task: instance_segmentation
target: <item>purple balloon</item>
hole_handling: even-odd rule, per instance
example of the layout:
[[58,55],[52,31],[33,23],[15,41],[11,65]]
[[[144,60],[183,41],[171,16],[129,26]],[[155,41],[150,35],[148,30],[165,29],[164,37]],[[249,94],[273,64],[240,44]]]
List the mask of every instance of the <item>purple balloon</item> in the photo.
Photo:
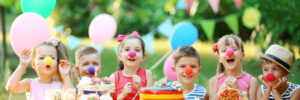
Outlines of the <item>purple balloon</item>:
[[12,24],[10,31],[11,44],[12,44],[13,49],[18,56],[22,55],[21,54],[21,51],[25,49],[25,48],[30,49],[39,44],[49,39],[50,33],[48,24],[44,18],[38,14],[34,13],[23,13],[16,18]]
[[164,69],[163,69],[165,76],[171,80],[176,81],[177,80],[177,76],[172,70],[173,65],[174,67],[173,58],[173,54],[171,54],[165,61],[164,65]]
[[117,28],[117,24],[114,18],[111,16],[107,14],[101,14],[97,16],[92,20],[91,24],[90,22],[89,31],[89,36],[92,41],[97,44],[102,44],[107,41],[112,39],[114,36],[116,32]]
[[95,67],[91,66],[88,68],[88,72],[92,74],[96,73],[95,72]]

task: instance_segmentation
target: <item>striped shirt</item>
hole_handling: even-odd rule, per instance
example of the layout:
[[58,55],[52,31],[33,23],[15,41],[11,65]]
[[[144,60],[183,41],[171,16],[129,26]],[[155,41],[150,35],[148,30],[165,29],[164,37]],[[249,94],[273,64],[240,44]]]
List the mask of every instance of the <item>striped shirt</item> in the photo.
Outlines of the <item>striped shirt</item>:
[[[294,84],[290,82],[289,81],[289,86],[288,87],[285,91],[285,92],[282,93],[281,96],[283,99],[284,100],[290,100],[290,98],[294,91],[298,88],[300,88],[300,86],[296,84]],[[269,100],[275,100],[273,95],[271,91],[270,97],[269,95]],[[263,94],[266,88],[262,85],[262,92]]]
[[203,100],[204,97],[206,92],[206,89],[200,85],[194,84],[194,88],[193,91],[189,92],[191,93],[185,94],[184,95],[185,99],[188,100]]

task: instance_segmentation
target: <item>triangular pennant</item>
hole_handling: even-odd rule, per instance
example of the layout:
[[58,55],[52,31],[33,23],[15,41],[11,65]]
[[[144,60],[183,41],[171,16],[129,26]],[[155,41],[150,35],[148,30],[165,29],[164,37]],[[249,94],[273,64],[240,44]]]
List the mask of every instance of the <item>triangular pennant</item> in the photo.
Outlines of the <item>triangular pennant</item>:
[[186,0],[186,9],[187,13],[190,13],[191,8],[193,3],[194,3],[194,0]]
[[119,53],[118,46],[118,45],[114,47],[115,52],[118,57],[118,51]]
[[79,45],[81,42],[82,41],[78,38],[74,36],[70,35],[67,36],[68,40],[68,45],[70,50],[72,50],[78,46],[79,46]]
[[239,10],[240,8],[241,10],[242,4],[242,0],[234,0],[234,2]]
[[210,6],[215,14],[218,12],[219,4],[220,0],[208,0],[208,2]]
[[176,9],[186,9],[187,5],[186,7],[186,1],[184,0],[178,0],[177,4],[176,5]]
[[142,37],[143,41],[144,40],[146,47],[147,51],[151,54],[153,54],[154,53],[153,46],[154,32],[149,32],[149,33],[143,36]]
[[234,33],[236,35],[239,33],[238,28],[238,19],[237,15],[229,15],[227,16],[226,16],[224,20],[225,20],[225,22]]
[[58,25],[60,26],[56,26],[55,28],[59,34],[60,33],[62,32],[64,28],[63,25]]
[[95,48],[99,53],[100,54],[101,54],[104,48],[102,47],[104,46],[94,44],[93,45],[89,45]]
[[160,24],[157,28],[158,32],[159,32],[168,37],[170,36],[170,33],[173,27],[172,22],[172,21],[170,18],[168,19],[164,22]]
[[205,33],[209,40],[213,40],[213,35],[216,22],[213,20],[202,20],[201,23],[200,23]]

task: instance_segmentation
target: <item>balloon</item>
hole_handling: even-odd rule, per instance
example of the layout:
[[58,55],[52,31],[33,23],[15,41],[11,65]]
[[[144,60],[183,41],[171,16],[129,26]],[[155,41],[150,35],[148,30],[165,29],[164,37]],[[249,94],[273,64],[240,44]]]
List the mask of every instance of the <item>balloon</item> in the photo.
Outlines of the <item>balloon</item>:
[[170,38],[169,38],[172,49],[175,50],[180,46],[191,46],[197,41],[198,37],[198,32],[196,27],[192,24],[188,22],[181,22],[177,24],[176,24],[173,29],[172,29]]
[[29,12],[33,12],[38,14],[44,17],[45,18],[46,18],[52,13],[55,8],[56,2],[56,0],[21,0],[21,7],[24,13]]
[[174,67],[173,60],[173,54],[171,54],[165,61],[164,65],[164,69],[163,69],[165,76],[171,80],[175,81],[176,79],[177,81],[177,76],[172,70],[173,65]]
[[115,19],[111,16],[107,14],[101,14],[97,16],[92,20],[91,24],[90,22],[89,31],[89,36],[91,40],[97,44],[101,44],[113,38],[116,32],[117,26]]
[[24,48],[30,49],[35,46],[43,42],[48,40],[50,35],[49,27],[45,19],[41,16],[35,13],[24,13],[17,17],[12,24],[10,31],[11,44],[12,44],[13,49],[18,56],[20,56],[22,50],[26,49]]

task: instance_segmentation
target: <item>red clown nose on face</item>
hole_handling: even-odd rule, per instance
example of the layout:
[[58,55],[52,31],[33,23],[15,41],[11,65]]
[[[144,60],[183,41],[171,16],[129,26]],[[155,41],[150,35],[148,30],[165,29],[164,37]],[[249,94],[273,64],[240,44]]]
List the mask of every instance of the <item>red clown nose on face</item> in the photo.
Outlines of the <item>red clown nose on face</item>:
[[191,75],[193,71],[193,69],[189,66],[188,65],[185,69],[185,74],[187,75]]
[[136,54],[135,50],[130,50],[128,53],[129,57],[133,58],[134,56],[135,58]]
[[275,78],[274,74],[270,73],[268,73],[265,77],[268,82],[271,82],[275,80]]
[[232,57],[234,54],[234,50],[232,48],[228,48],[226,51],[226,55],[230,57]]

